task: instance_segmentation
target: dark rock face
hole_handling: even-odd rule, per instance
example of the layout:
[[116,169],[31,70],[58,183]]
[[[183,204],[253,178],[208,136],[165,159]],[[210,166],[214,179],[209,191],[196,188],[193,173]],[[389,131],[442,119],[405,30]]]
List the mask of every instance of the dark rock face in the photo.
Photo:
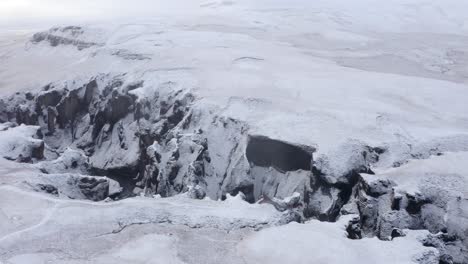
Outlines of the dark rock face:
[[353,239],[361,239],[362,237],[362,232],[361,228],[360,219],[359,218],[355,218],[353,219],[352,219],[346,229],[346,230],[348,234],[348,238]]
[[[386,180],[378,180],[369,182],[361,178],[352,199],[356,199],[358,208],[359,218],[350,222],[347,230],[350,238],[355,239],[360,237],[356,235],[357,224],[363,237],[370,237],[375,236],[383,240],[389,240],[404,235],[403,229],[419,230],[424,229],[438,235],[432,235],[425,240],[425,245],[435,247],[441,252],[440,263],[467,263],[467,252],[466,231],[460,231],[468,227],[466,220],[462,220],[464,212],[463,207],[468,205],[466,201],[459,199],[454,199],[448,202],[441,198],[442,193],[428,193],[414,195],[410,194],[401,195],[396,193],[394,189],[395,184]],[[448,221],[445,219],[453,219]]]
[[37,116],[35,112],[34,112],[28,107],[24,105],[21,105],[16,108],[16,119],[18,123],[29,125],[37,125]]
[[61,100],[63,95],[63,91],[57,90],[53,90],[49,91],[50,87],[46,85],[45,89],[47,90],[44,92],[39,94],[36,99],[37,108],[39,108],[39,109],[43,107],[56,106]]
[[399,210],[393,210],[394,204],[395,194],[392,187],[394,184],[390,182],[379,180],[371,183],[360,181],[357,195],[358,203],[357,203],[359,212],[361,216],[361,223],[363,234],[366,236],[373,236],[375,233],[380,239],[387,240],[391,240],[394,229],[422,229],[423,227],[418,215],[408,213],[407,209],[408,205],[406,198],[404,206],[400,201]]
[[41,141],[41,142],[35,145],[31,150],[31,158],[38,159],[36,160],[40,160],[44,159],[44,152],[45,146],[43,141]]
[[104,200],[107,196],[108,198],[109,190],[109,183],[105,179],[101,179],[82,177],[79,182],[78,186],[81,191],[86,198],[93,201],[99,201]]
[[69,122],[74,122],[75,119],[81,108],[81,101],[79,97],[78,96],[78,92],[79,91],[76,90],[72,91],[57,104],[56,108],[58,113],[57,120],[60,127],[60,128],[64,128]]
[[54,107],[48,106],[47,109],[47,126],[48,132],[52,134],[53,133],[55,132],[56,120],[56,119],[58,115],[57,111]]

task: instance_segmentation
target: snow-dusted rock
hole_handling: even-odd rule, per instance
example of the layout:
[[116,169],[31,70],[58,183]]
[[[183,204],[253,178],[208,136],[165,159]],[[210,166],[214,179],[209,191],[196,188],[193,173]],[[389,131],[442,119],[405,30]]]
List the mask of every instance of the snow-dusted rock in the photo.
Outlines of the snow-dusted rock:
[[74,173],[85,174],[89,172],[89,168],[88,157],[82,152],[84,151],[68,148],[55,160],[49,160],[43,161],[37,164],[37,165],[43,172],[56,174],[61,173]]
[[[451,257],[454,263],[463,263],[468,261],[466,257],[468,250],[466,231],[468,226],[465,209],[468,203],[466,199],[468,184],[466,161],[468,157],[467,152],[459,152],[455,153],[445,153],[439,156],[434,156],[424,160],[414,160],[400,167],[380,172],[375,175],[363,175],[363,186],[358,204],[361,220],[362,229],[365,234],[372,235],[376,233],[381,239],[389,239],[394,229],[428,229],[432,234],[444,233],[438,247],[443,253]],[[452,237],[448,240],[443,237]]]
[[11,127],[9,124],[4,131],[0,131],[0,154],[2,158],[6,158],[12,160],[16,160],[20,162],[31,162],[43,159],[44,157],[44,149],[45,145],[42,139],[39,139],[40,133],[39,127],[35,126],[30,126],[22,125],[15,127]]
[[44,32],[40,32],[33,35],[32,40],[33,43],[37,43],[46,42],[53,47],[61,45],[70,45],[75,46],[79,50],[85,49],[94,46],[98,46],[103,44],[94,42],[97,41],[96,37],[100,35],[94,35],[90,38],[85,35],[85,31],[81,27],[77,26],[69,26],[65,27],[56,27]]
[[108,197],[115,197],[119,195],[122,190],[117,181],[103,177],[95,177],[77,174],[39,174],[32,178],[28,179],[23,182],[23,185],[29,186],[34,190],[53,194],[65,198],[97,201],[101,201]]

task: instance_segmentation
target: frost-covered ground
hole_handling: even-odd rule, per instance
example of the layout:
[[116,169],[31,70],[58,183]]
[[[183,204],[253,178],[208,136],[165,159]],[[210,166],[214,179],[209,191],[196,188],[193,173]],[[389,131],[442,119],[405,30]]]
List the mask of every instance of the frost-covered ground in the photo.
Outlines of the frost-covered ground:
[[[13,263],[344,263],[449,263],[468,263],[468,14],[468,3],[455,0],[353,0],[307,1],[303,0],[163,1],[136,0],[104,1],[6,1],[0,4],[0,96],[0,189],[0,262]],[[250,202],[263,201],[261,194],[271,196],[273,205],[244,203],[240,197],[228,198],[241,190]],[[251,136],[260,136],[277,141],[261,141],[255,147]],[[301,209],[288,203],[298,192]],[[116,198],[122,184],[125,195]],[[350,228],[355,216],[359,227]],[[428,233],[439,237],[428,242]],[[118,200],[133,195],[148,196]]]
[[[428,235],[428,231],[409,231],[407,236],[388,241],[381,241],[376,238],[367,238],[360,240],[351,240],[346,237],[345,226],[350,217],[345,217],[336,223],[326,223],[312,220],[303,224],[292,223],[276,227],[284,216],[270,205],[251,205],[236,197],[232,197],[223,202],[207,200],[198,201],[183,196],[171,198],[133,198],[111,203],[100,202],[96,203],[56,198],[24,190],[14,186],[37,171],[2,160],[1,172],[3,176],[0,195],[2,206],[0,213],[1,224],[0,257],[6,263],[16,264],[39,263],[217,263],[221,261],[227,263],[342,263],[346,261],[352,263],[413,263],[418,259],[429,260],[423,263],[437,263],[438,252],[433,248],[424,247],[419,241]],[[16,183],[9,182],[8,177],[21,179]]]
[[225,263],[342,263],[346,261],[353,263],[414,263],[412,260],[425,254],[435,256],[435,249],[423,247],[416,238],[424,236],[423,232],[415,231],[406,237],[384,242],[375,238],[356,241],[347,239],[344,229],[345,222],[331,223],[323,223],[313,220],[305,224],[291,224],[280,227],[269,228],[256,232],[243,226],[264,224],[278,216],[273,207],[264,206],[253,206],[228,200],[224,202],[201,201],[179,198],[156,199],[146,198],[134,198],[120,203],[112,204],[56,200],[23,192],[2,186],[0,195],[4,203],[9,203],[2,210],[2,236],[1,240],[2,259],[8,263],[16,264],[37,263]]

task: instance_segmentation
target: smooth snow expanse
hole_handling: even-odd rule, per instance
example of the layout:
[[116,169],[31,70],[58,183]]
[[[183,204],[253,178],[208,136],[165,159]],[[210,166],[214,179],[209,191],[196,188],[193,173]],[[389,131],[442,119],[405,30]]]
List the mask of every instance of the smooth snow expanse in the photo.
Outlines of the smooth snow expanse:
[[391,179],[399,185],[395,188],[400,191],[412,194],[423,193],[429,191],[426,189],[433,189],[439,191],[443,191],[454,197],[468,197],[468,167],[466,163],[468,160],[468,152],[445,153],[443,156],[433,156],[427,159],[421,160],[413,160],[404,166],[381,171],[378,171],[376,175],[363,175],[367,181],[374,181],[380,179]]
[[[347,163],[352,142],[358,141],[370,146],[389,147],[391,156],[381,161],[376,177],[391,178],[406,191],[419,192],[426,181],[413,175],[429,175],[430,184],[442,184],[445,190],[453,190],[456,197],[466,197],[467,153],[448,153],[468,150],[468,2],[460,0],[340,0],[290,0],[226,1],[174,0],[170,1],[128,0],[75,1],[69,0],[0,0],[0,96],[20,91],[37,90],[50,82],[86,79],[99,73],[126,73],[130,78],[145,80],[145,86],[133,92],[144,94],[158,85],[170,82],[197,95],[196,108],[219,107],[222,115],[244,121],[250,126],[251,132],[293,142],[317,146],[317,155],[329,158],[333,169],[340,171]],[[336,223],[311,222],[275,227],[281,214],[268,205],[250,205],[235,198],[222,202],[204,200],[196,201],[183,197],[163,199],[135,198],[109,204],[67,200],[35,193],[21,184],[22,180],[40,173],[35,166],[14,163],[0,158],[0,261],[10,264],[37,263],[356,263],[413,263],[418,260],[435,258],[438,254],[433,248],[423,247],[418,239],[426,232],[408,231],[408,236],[385,242],[368,238],[356,241],[347,239],[344,230],[345,219]],[[30,42],[32,35],[56,25],[81,25],[85,32],[78,39],[98,44],[82,51],[71,45],[51,46],[44,42],[34,44]],[[393,162],[427,155],[434,148],[447,152],[445,156],[410,162],[403,168],[389,169]],[[19,140],[32,140],[26,130],[0,141],[0,154],[8,151],[13,137]],[[451,174],[450,180],[437,176]]]
[[[415,144],[443,137],[468,134],[467,104],[468,20],[461,1],[423,1],[419,0],[377,1],[336,1],[222,1],[216,2],[188,1],[171,3],[155,2],[149,6],[155,8],[153,16],[143,15],[115,20],[107,17],[112,9],[127,8],[129,1],[122,1],[123,5],[92,4],[87,0],[81,7],[85,10],[91,9],[108,15],[102,17],[95,15],[93,19],[101,18],[100,23],[94,22],[82,38],[98,42],[100,46],[81,51],[71,46],[52,48],[44,44],[34,45],[28,42],[32,32],[2,30],[1,42],[0,84],[2,93],[39,88],[52,80],[68,80],[80,75],[86,77],[97,72],[127,72],[134,76],[174,82],[185,88],[196,90],[198,95],[205,99],[200,105],[215,104],[224,108],[225,115],[249,122],[258,133],[282,139],[318,146],[318,152],[328,154],[338,150],[351,139],[363,140],[371,145],[384,145],[390,142],[401,142]],[[54,15],[60,14],[53,8],[65,8],[76,11],[77,2],[66,1],[58,5],[53,1],[47,1],[40,6],[51,6]],[[115,50],[123,50],[149,59],[133,61],[114,58]],[[81,22],[87,24],[94,15],[84,12]],[[138,12],[139,8],[136,3],[128,12]],[[44,12],[45,17],[55,17]]]

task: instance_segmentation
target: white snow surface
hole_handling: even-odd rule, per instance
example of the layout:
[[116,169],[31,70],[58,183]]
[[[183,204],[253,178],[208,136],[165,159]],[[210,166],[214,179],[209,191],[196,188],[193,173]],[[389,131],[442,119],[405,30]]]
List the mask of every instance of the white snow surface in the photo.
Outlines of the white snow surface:
[[204,200],[195,200],[182,196],[167,198],[134,198],[109,203],[101,202],[97,203],[53,197],[5,184],[0,176],[2,182],[0,188],[1,207],[0,214],[0,261],[10,264],[15,263],[182,263],[218,263],[222,258],[232,259],[231,263],[242,263],[242,257],[235,252],[235,245],[246,235],[258,228],[274,225],[281,216],[271,205],[251,205],[239,199],[231,198],[223,202]]
[[[327,154],[333,164],[344,164],[353,150],[349,142],[359,141],[366,145],[389,147],[389,155],[405,153],[408,146],[435,146],[445,151],[444,155],[426,160],[412,161],[400,168],[389,169],[389,162],[376,169],[377,177],[391,178],[405,191],[416,192],[429,183],[443,187],[466,197],[467,152],[449,153],[468,149],[468,2],[455,0],[353,0],[282,1],[270,0],[247,1],[163,0],[74,1],[68,0],[1,0],[0,8],[0,96],[20,91],[37,90],[51,82],[90,78],[100,73],[125,73],[128,81],[145,79],[145,86],[134,91],[139,97],[171,81],[174,87],[192,91],[198,98],[194,107],[201,109],[220,109],[221,114],[248,122],[251,133],[317,147],[318,156]],[[418,239],[424,232],[408,231],[407,236],[387,242],[367,238],[357,241],[346,239],[343,228],[344,222],[332,223],[312,222],[267,228],[255,233],[253,229],[272,223],[281,216],[272,206],[248,204],[234,199],[224,202],[204,200],[196,201],[183,197],[163,199],[135,198],[109,204],[75,201],[38,194],[23,188],[20,181],[39,174],[38,168],[29,164],[17,164],[0,158],[0,261],[10,264],[31,263],[321,263],[412,263],[422,256],[437,256],[437,251],[422,246]],[[57,25],[80,25],[85,32],[73,38],[97,44],[81,50],[72,45],[50,46],[47,42],[31,43],[33,34]],[[0,133],[0,154],[5,156],[14,140],[33,140],[32,128],[20,126]]]
[[246,258],[248,263],[256,264],[263,263],[290,263],[305,264],[312,263],[316,264],[339,263],[356,263],[371,264],[375,263],[390,264],[408,264],[413,263],[424,256],[431,256],[434,262],[439,253],[432,248],[423,247],[418,240],[425,237],[428,231],[410,231],[406,237],[398,238],[391,241],[382,241],[375,238],[366,238],[359,240],[346,239],[346,233],[344,228],[352,216],[347,216],[336,223],[320,222],[315,220],[302,224],[292,223],[281,227],[263,230],[248,238],[239,245],[239,249]]
[[455,197],[468,198],[468,152],[454,152],[450,153],[445,153],[440,156],[431,156],[430,158],[421,160],[413,160],[401,167],[382,170],[378,170],[375,175],[362,174],[365,180],[371,182],[380,179],[388,179],[394,181],[397,185],[395,188],[398,192],[411,194],[424,193],[429,189],[434,189],[440,191],[449,192],[451,196]]
[[[81,51],[71,45],[52,47],[45,42],[34,44],[28,41],[37,30],[14,30],[14,23],[6,24],[0,32],[0,89],[2,94],[20,90],[35,90],[52,81],[71,80],[81,76],[86,79],[98,73],[126,72],[128,78],[145,79],[146,85],[153,89],[162,83],[171,82],[184,89],[193,91],[199,97],[198,106],[204,108],[214,105],[222,109],[224,115],[249,122],[252,132],[290,141],[317,146],[318,154],[335,155],[352,139],[362,141],[371,146],[428,142],[442,137],[451,138],[468,137],[468,94],[467,83],[468,47],[468,17],[464,12],[468,7],[463,1],[396,0],[381,2],[371,0],[333,1],[189,1],[135,1],[120,1],[115,5],[97,4],[92,1],[47,1],[40,4],[43,9],[52,8],[43,15],[52,18],[67,6],[75,12],[78,25],[84,25],[84,33],[75,38],[84,41],[93,41],[99,45]],[[128,8],[129,14],[141,14],[136,18],[122,18],[116,10]],[[59,23],[68,26],[71,20],[57,19],[42,28]],[[85,10],[94,10],[101,15],[81,14],[79,7]]]

